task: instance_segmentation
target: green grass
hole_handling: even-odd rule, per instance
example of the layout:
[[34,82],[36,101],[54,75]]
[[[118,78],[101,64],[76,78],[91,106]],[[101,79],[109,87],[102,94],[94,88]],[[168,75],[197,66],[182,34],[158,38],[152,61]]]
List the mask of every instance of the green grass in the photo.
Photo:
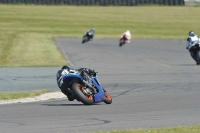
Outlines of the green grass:
[[37,91],[23,92],[0,92],[0,100],[8,100],[17,99],[31,97],[38,96],[51,91],[47,90],[35,90]]
[[197,125],[193,126],[183,126],[168,128],[157,128],[145,129],[129,130],[120,130],[105,132],[93,132],[96,133],[200,133],[200,125]]
[[85,31],[92,27],[96,27],[96,34],[95,38],[119,38],[120,34],[127,29],[131,31],[132,35],[132,39],[138,38],[167,39],[186,39],[188,31],[192,29],[198,33],[200,30],[199,22],[200,18],[200,7],[192,7],[178,6],[174,7],[164,6],[157,6],[119,7],[81,6],[53,6],[19,5],[0,5],[0,67],[14,67],[37,66],[60,66],[68,63],[55,44],[53,39],[57,37],[63,37],[68,38],[72,37],[80,39]]

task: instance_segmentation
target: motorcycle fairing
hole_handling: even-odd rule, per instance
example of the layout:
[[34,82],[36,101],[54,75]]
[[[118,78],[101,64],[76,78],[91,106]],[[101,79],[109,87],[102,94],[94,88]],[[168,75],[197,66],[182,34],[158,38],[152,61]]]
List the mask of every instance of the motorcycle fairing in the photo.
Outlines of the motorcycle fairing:
[[92,78],[92,81],[95,85],[97,89],[97,92],[94,96],[94,101],[95,103],[102,102],[104,98],[104,94],[103,89],[99,82],[98,83],[98,79],[96,75],[95,77]]
[[63,81],[66,83],[69,83],[66,85],[70,85],[75,79],[77,79],[83,80],[83,77],[78,74],[74,73],[69,73],[71,74],[68,74],[63,77]]

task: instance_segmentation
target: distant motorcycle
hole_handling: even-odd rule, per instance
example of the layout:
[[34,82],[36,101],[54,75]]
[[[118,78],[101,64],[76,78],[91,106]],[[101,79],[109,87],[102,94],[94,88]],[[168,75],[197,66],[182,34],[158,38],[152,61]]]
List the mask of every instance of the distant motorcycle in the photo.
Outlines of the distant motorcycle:
[[93,38],[95,34],[95,28],[93,28],[91,29],[84,34],[82,41],[82,43],[85,43],[93,39]]
[[63,78],[63,82],[65,82],[69,88],[73,95],[76,100],[81,102],[86,105],[91,105],[97,103],[103,102],[107,104],[111,104],[112,102],[112,98],[110,94],[102,87],[97,77],[97,72],[94,73],[96,74],[92,76],[88,74],[83,71],[82,72],[70,73],[64,76]]
[[119,45],[121,48],[124,44],[129,43],[130,43],[131,35],[130,31],[128,29],[127,31],[121,34],[119,42]]

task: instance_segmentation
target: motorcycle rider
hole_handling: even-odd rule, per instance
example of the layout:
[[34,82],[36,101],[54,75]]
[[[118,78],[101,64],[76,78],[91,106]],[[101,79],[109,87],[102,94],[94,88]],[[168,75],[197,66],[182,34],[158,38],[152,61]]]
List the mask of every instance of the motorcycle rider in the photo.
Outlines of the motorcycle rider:
[[87,80],[85,76],[83,75],[86,73],[90,75],[91,76],[96,76],[96,74],[95,70],[94,70],[87,68],[83,68],[75,69],[71,68],[68,66],[64,65],[57,73],[57,84],[61,91],[63,93],[67,96],[69,101],[73,101],[75,99],[71,91],[65,83],[64,81],[63,83],[63,77],[68,74],[71,73],[75,73],[84,74],[82,75],[81,75],[85,81],[86,80]]
[[120,39],[120,40],[123,39],[125,40],[125,43],[130,43],[131,35],[130,31],[128,30],[125,31],[125,32],[121,34]]
[[92,40],[95,34],[95,28],[91,28],[90,30],[86,31],[83,37],[86,36],[90,39],[88,40]]
[[200,64],[197,60],[196,50],[192,48],[194,47],[192,46],[196,46],[195,45],[200,43],[199,38],[192,30],[190,31],[189,31],[188,35],[189,35],[187,39],[186,48],[186,50],[187,48],[190,53],[192,57],[196,62],[197,66],[198,65]]

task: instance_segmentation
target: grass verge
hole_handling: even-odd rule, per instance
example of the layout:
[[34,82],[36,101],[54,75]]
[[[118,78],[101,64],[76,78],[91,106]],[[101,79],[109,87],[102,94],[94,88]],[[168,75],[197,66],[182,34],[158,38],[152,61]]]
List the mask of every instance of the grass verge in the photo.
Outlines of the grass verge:
[[37,96],[50,92],[49,90],[35,90],[37,91],[23,92],[0,92],[0,100],[8,100],[17,99],[31,97]]
[[81,38],[85,31],[92,27],[96,27],[96,38],[119,38],[121,33],[128,29],[131,31],[133,40],[135,38],[168,39],[185,39],[189,30],[194,29],[199,35],[200,28],[199,24],[200,16],[195,14],[200,14],[199,7],[171,6],[173,7],[165,6],[156,6],[118,7],[86,6],[64,6],[18,5],[0,5],[0,67],[10,67],[33,66],[60,66],[67,63],[66,59],[56,47],[54,43],[53,39],[57,37],[64,37],[68,38],[70,37]]
[[146,129],[130,130],[120,130],[105,132],[94,132],[97,133],[199,133],[200,131],[200,125],[195,125],[193,126],[181,126],[169,128],[156,128]]
[[12,51],[8,56],[8,60],[6,64],[6,66],[12,66],[14,65],[15,67],[38,66],[58,66],[64,64],[66,64],[66,60],[62,54],[59,51],[56,46],[53,42],[52,35],[47,34],[31,33],[21,33],[16,37],[13,45],[11,51]]

